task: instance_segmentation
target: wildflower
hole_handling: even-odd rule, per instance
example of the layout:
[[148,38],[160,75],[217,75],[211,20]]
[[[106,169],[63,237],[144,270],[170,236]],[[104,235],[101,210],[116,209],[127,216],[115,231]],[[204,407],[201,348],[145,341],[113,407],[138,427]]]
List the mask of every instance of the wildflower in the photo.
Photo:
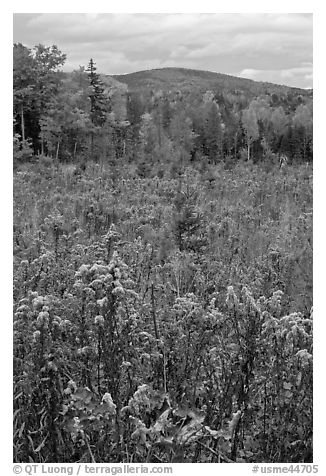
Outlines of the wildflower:
[[[124,367],[128,368],[132,366],[132,364],[128,361],[124,361],[121,366]],[[150,359],[150,356],[149,357]]]
[[46,302],[46,301],[45,297],[41,296],[40,296],[33,298],[32,304],[34,308],[36,310],[44,306]]
[[281,333],[281,337],[283,338],[287,338],[286,337],[288,330],[287,329],[283,329]]
[[296,354],[296,355],[300,360],[303,367],[307,367],[312,360],[312,354],[311,354],[306,350],[308,349],[300,349]]
[[146,384],[142,384],[144,385],[139,386],[137,390],[129,401],[128,406],[133,412],[136,415],[143,411],[150,410],[151,406],[151,402],[149,397],[150,395],[150,389]]
[[103,306],[107,305],[108,301],[108,298],[105,296],[104,298],[97,300],[97,304],[101,307],[105,307]]
[[73,288],[77,291],[82,291],[84,287],[84,285],[82,281],[78,280],[74,283]]
[[88,346],[86,346],[82,348],[78,348],[77,351],[77,355],[87,355],[87,354],[90,349]]
[[107,274],[104,279],[104,282],[107,284],[111,284],[113,280],[113,276],[111,274]]
[[100,279],[96,279],[92,281],[89,286],[95,289],[99,289],[101,288],[103,284],[101,280]]
[[121,285],[120,285],[116,287],[112,290],[112,294],[115,295],[119,296],[119,295],[121,296],[125,294],[125,292]]
[[139,294],[134,291],[135,290],[129,289],[127,290],[126,291],[130,297],[132,297],[138,300],[139,298],[140,300],[140,298]]
[[71,325],[72,325],[70,320],[66,319],[64,321],[63,319],[60,323],[60,327],[64,330],[67,330],[65,329],[71,327]]
[[250,291],[245,286],[244,291],[244,293],[249,312],[250,314],[255,316],[256,313],[259,313],[259,309]]
[[89,266],[84,264],[80,266],[79,270],[75,273],[75,277],[80,278],[78,277],[82,277],[88,274],[89,270]]
[[55,372],[58,370],[57,366],[51,361],[49,362],[48,362],[47,366],[49,370],[51,370]]
[[227,290],[227,294],[226,303],[229,310],[237,310],[239,305],[238,299],[234,291],[233,286],[228,286]]
[[146,436],[149,431],[146,427],[144,423],[140,420],[136,419],[134,419],[134,422],[138,421],[137,422],[136,430],[131,434],[131,439],[135,439],[140,441],[141,443],[146,444]]
[[49,317],[49,313],[47,312],[41,311],[38,315],[36,322],[36,323],[38,327],[42,327],[46,328],[48,327]]
[[39,330],[38,330],[34,332],[33,335],[33,341],[36,342],[37,342],[37,341],[40,337],[41,334]]
[[114,404],[110,393],[107,392],[103,395],[102,400],[102,404],[106,404],[108,408],[107,412],[112,415],[115,415],[116,413],[116,405]]
[[26,305],[22,305],[17,308],[17,312],[26,312],[24,311],[28,312],[29,311],[29,307]]
[[95,274],[102,275],[107,273],[108,272],[108,268],[106,266],[95,263],[91,268],[90,271],[91,272]]
[[103,237],[106,242],[115,241],[120,238],[121,235],[118,232],[115,225],[113,224],[112,224],[109,229],[106,235],[103,236]]
[[103,326],[105,321],[104,322],[104,317],[101,315],[97,315],[94,320],[94,322],[96,325]]
[[75,391],[77,390],[77,386],[74,380],[69,380],[68,385],[68,386],[71,390]]
[[95,291],[89,287],[85,287],[83,290],[84,293],[89,299],[93,299],[95,296]]
[[83,437],[84,437],[84,432],[81,426],[81,423],[79,417],[75,417],[73,418],[74,422],[73,425],[73,429],[72,436],[73,440],[76,440],[78,436]]

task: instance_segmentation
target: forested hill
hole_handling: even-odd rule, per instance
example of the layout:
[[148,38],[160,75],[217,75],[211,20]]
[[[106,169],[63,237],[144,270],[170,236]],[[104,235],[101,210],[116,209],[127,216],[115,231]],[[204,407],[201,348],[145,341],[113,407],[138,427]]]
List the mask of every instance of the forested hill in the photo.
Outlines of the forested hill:
[[[154,128],[159,136],[160,127],[175,143],[178,135],[189,136],[185,129],[194,135],[188,143],[188,154],[198,158],[203,155],[216,162],[217,157],[247,158],[251,157],[256,161],[275,161],[276,156],[284,154],[291,160],[312,160],[312,105],[313,91],[265,82],[260,82],[219,73],[181,68],[163,68],[112,76],[102,75],[103,81],[108,84],[114,80],[125,86],[128,95],[127,108],[131,121],[142,113],[149,113],[147,128]],[[180,122],[184,123],[183,132],[180,131]],[[184,146],[187,141],[184,136]]]
[[301,95],[304,97],[312,97],[312,89],[308,90],[265,82],[261,82],[220,73],[182,68],[169,67],[167,68],[149,70],[120,75],[113,75],[113,77],[120,82],[125,83],[131,91],[142,91],[146,89],[168,91],[177,90],[193,92],[195,91],[204,92],[209,89],[217,93],[225,93],[244,94],[250,97],[254,97],[258,95],[270,95],[275,94],[283,97]]
[[285,155],[290,163],[312,161],[312,90],[306,90],[230,76],[219,73],[178,68],[166,68],[113,76],[97,73],[95,61],[91,60],[88,65],[70,73],[60,71],[67,57],[56,46],[48,47],[40,45],[31,50],[20,44],[14,44],[14,157],[19,161],[42,155],[62,161],[75,161],[102,160],[113,163],[133,163],[140,174],[155,173],[160,169],[168,170],[194,162],[199,164],[225,161],[233,164],[239,160],[252,160],[256,162],[278,163],[280,156]]

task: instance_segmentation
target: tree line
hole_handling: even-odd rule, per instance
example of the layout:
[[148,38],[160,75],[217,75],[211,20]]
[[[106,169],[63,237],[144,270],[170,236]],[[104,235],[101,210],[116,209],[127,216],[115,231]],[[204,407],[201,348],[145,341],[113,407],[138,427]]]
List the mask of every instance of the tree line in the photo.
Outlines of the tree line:
[[14,107],[14,157],[15,161],[30,160],[35,156],[46,156],[61,162],[73,161],[102,160],[114,163],[121,161],[134,162],[140,175],[145,175],[159,164],[170,163],[176,168],[193,161],[216,163],[223,160],[230,163],[241,160],[277,162],[281,154],[288,156],[289,162],[312,161],[313,150],[312,135],[312,98],[297,93],[291,104],[275,94],[262,94],[253,98],[238,90],[223,91],[209,90],[201,93],[174,88],[168,91],[150,88],[145,92],[131,88],[110,76],[99,75],[94,60],[90,60],[87,67],[81,66],[70,74],[61,71],[67,57],[55,46],[38,45],[31,49],[19,43],[14,45],[13,73]]

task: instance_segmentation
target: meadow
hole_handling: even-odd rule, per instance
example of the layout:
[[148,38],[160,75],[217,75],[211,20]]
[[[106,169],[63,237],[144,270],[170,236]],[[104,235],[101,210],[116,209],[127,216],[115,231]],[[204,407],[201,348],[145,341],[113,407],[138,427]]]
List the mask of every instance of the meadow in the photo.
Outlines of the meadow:
[[239,161],[233,164],[191,164],[182,170],[172,169],[142,176],[129,164],[108,164],[88,162],[85,167],[43,160],[16,166],[14,177],[14,462],[219,462],[312,462],[312,165],[297,163],[282,168]]

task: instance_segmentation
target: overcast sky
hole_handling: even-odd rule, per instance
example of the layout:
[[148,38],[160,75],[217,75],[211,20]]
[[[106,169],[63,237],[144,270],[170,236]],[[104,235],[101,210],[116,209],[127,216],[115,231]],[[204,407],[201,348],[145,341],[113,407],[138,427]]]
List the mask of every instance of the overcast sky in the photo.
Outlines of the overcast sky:
[[108,74],[120,74],[149,69],[175,66],[219,72],[252,79],[305,88],[312,87],[312,14],[264,14],[260,13],[254,14],[187,14],[98,14],[62,13],[26,14],[20,13],[14,15],[14,42],[20,42],[31,48],[40,43],[47,45],[56,44],[61,51],[67,54],[67,59],[64,69],[67,71],[78,68],[79,64],[86,66],[91,56],[97,64],[98,72]]

